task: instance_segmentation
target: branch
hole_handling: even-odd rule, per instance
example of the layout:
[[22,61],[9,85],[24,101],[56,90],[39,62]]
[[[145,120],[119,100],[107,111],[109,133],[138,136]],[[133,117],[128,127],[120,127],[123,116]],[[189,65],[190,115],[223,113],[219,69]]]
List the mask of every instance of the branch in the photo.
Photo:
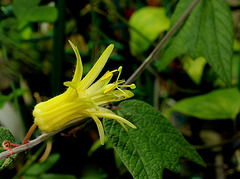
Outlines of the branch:
[[148,57],[145,60],[141,65],[131,76],[125,83],[125,85],[130,84],[138,77],[147,66],[153,59],[154,57],[159,51],[167,41],[177,30],[188,16],[193,9],[198,3],[201,0],[195,0],[190,6],[184,13],[178,21],[166,35],[158,44]]
[[[18,147],[16,147],[12,149],[13,153],[13,154],[21,152],[31,148],[42,142],[48,138],[54,135],[55,133],[56,135],[56,132],[52,132],[54,133],[43,134],[37,138],[33,140],[26,144],[22,145]],[[0,160],[5,159],[3,158],[9,157],[7,156],[11,153],[10,152],[8,149],[7,151],[5,151],[1,153],[0,154]]]
[[[29,141],[29,142],[18,147],[16,147],[12,149],[13,153],[11,154],[15,154],[21,152],[22,152],[31,148],[35,146],[44,141],[50,137],[62,131],[63,130],[68,128],[77,124],[80,124],[78,123],[84,119],[77,119],[73,121],[67,124],[67,125],[60,129],[56,131],[49,133],[45,133],[41,135],[35,139],[31,141]],[[10,151],[6,150],[8,151],[5,151],[1,153],[0,154],[0,160],[4,159],[4,158],[8,157],[8,156],[10,153]],[[92,120],[89,120],[85,122],[85,124],[91,121]]]

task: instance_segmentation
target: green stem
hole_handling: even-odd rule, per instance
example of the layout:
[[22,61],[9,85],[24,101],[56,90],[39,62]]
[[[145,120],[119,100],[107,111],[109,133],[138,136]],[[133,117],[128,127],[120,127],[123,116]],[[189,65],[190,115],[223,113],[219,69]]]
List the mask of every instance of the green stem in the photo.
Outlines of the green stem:
[[62,84],[62,72],[64,56],[64,52],[65,38],[64,39],[65,33],[65,0],[60,0],[56,1],[56,6],[58,10],[58,18],[54,25],[54,36],[53,52],[52,67],[51,80],[52,96],[54,96],[61,93],[63,85]]

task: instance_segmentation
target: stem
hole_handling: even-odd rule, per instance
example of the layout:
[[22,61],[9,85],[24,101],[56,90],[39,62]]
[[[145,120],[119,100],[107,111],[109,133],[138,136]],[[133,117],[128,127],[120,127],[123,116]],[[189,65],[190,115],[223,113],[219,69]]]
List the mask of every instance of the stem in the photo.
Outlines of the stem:
[[[41,135],[35,139],[31,141],[28,142],[28,143],[21,145],[18,147],[16,147],[12,149],[13,153],[12,154],[18,153],[24,151],[33,147],[44,141],[50,137],[62,131],[63,130],[68,128],[77,124],[83,120],[84,119],[80,118],[78,119],[77,119],[67,124],[67,125],[60,129],[50,133],[45,133]],[[1,153],[0,154],[0,160],[4,159],[5,158],[9,155],[10,151],[5,151]],[[90,122],[92,120],[88,120],[83,124]]]
[[31,136],[33,132],[37,127],[38,126],[34,123],[29,130],[25,137],[24,141],[21,143],[24,144],[28,143],[28,141]]
[[53,56],[51,64],[52,65],[51,76],[51,80],[52,96],[56,96],[56,95],[61,93],[62,91],[62,76],[64,56],[65,35],[65,15],[66,17],[65,8],[65,0],[58,0],[60,1],[56,1],[56,6],[58,10],[58,18],[54,25],[53,47]]
[[190,6],[184,13],[178,21],[166,35],[158,44],[155,48],[151,53],[140,66],[130,77],[125,83],[126,84],[131,84],[142,72],[153,59],[155,55],[156,55],[166,42],[177,30],[188,16],[190,13],[200,0],[195,0]]

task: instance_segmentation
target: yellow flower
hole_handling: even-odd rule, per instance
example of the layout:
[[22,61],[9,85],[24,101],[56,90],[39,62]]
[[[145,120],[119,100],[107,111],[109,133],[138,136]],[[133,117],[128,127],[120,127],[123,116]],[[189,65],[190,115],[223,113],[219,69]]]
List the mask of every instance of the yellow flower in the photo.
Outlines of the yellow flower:
[[[101,78],[94,82],[105,65],[114,47],[112,44],[108,46],[93,67],[83,79],[82,78],[83,68],[81,58],[77,48],[69,41],[70,44],[74,51],[77,58],[77,63],[75,72],[72,81],[66,82],[63,84],[69,88],[64,92],[64,93],[44,102],[42,102],[36,105],[33,112],[34,120],[35,124],[39,127],[39,129],[47,133],[55,131],[61,128],[70,122],[74,120],[79,120],[90,117],[94,120],[97,126],[99,133],[101,145],[104,143],[104,132],[102,124],[99,118],[105,118],[114,119],[120,123],[125,130],[127,130],[124,124],[126,124],[133,128],[137,128],[127,120],[115,114],[103,106],[110,102],[123,100],[129,98],[133,96],[132,92],[128,90],[123,90],[118,87],[129,87],[132,89],[136,88],[134,84],[128,85],[119,85],[125,82],[119,79],[122,69],[122,67],[112,71],[107,71]],[[110,81],[114,73],[118,73],[116,81],[110,84]]]

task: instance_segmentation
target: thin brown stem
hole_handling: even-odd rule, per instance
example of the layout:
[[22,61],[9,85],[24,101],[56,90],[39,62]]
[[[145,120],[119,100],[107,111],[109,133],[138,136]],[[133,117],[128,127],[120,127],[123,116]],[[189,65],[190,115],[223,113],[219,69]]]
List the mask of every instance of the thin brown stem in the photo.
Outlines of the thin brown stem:
[[188,16],[193,9],[198,3],[201,0],[195,0],[185,12],[178,21],[166,35],[158,44],[155,48],[151,53],[139,67],[130,77],[125,83],[126,84],[131,84],[142,72],[153,59],[155,56],[167,41],[177,30]]
[[[22,152],[31,148],[35,146],[44,141],[50,137],[62,131],[63,130],[75,125],[79,124],[79,123],[84,120],[80,118],[78,119],[77,119],[67,124],[67,125],[60,129],[50,133],[45,133],[36,138],[37,139],[32,140],[25,144],[21,145],[18,147],[13,148],[12,150],[12,154],[13,154],[17,153]],[[0,160],[4,159],[4,158],[8,157],[8,156],[10,152],[11,151],[3,151],[5,152],[0,153]],[[86,122],[90,121],[91,120],[87,120]]]
[[24,144],[28,143],[28,141],[34,131],[37,127],[38,126],[34,123],[31,127],[26,135],[24,140],[23,140],[22,144]]

